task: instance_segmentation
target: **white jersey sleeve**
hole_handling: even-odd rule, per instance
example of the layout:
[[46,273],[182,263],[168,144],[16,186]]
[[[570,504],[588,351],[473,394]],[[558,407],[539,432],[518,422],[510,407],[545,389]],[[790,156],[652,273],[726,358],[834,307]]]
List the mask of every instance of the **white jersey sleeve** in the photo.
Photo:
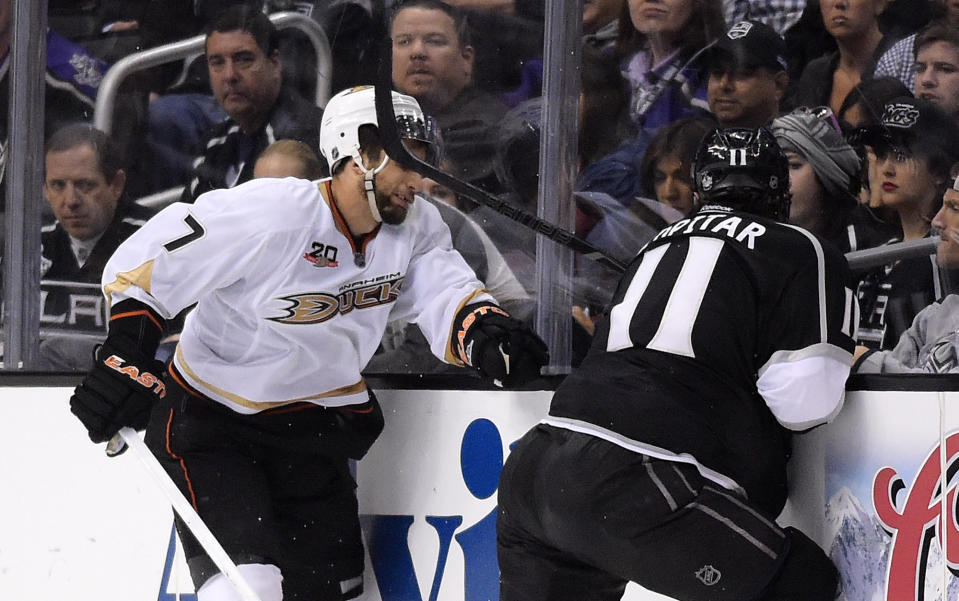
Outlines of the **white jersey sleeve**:
[[429,342],[432,353],[445,362],[458,365],[463,364],[451,353],[451,343],[456,313],[465,305],[476,302],[496,302],[463,258],[453,247],[449,230],[436,208],[420,199],[413,205],[414,209],[402,227],[410,227],[414,247],[402,292],[393,310],[392,319],[410,321],[418,325]]

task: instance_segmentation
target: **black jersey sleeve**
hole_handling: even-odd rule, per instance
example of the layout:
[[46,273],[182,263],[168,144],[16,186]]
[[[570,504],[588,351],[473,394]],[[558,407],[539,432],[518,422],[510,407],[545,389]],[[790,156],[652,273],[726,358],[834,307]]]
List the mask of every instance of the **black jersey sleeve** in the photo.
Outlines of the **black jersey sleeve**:
[[760,368],[757,388],[779,422],[787,428],[801,430],[829,421],[841,408],[846,380],[849,374],[859,313],[851,275],[844,257],[833,247],[825,244],[808,232],[795,228],[805,236],[809,243],[806,252],[811,257],[796,256],[799,267],[783,288],[779,301],[766,319],[770,347],[765,354],[769,357]]

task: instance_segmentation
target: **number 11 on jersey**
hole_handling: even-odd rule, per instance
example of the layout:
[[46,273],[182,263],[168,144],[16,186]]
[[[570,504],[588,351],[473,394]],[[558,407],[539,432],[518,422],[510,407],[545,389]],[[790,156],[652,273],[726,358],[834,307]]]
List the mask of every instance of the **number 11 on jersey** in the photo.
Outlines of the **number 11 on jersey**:
[[[724,244],[723,240],[701,237],[691,237],[689,241],[689,249],[678,275],[675,280],[656,332],[645,347],[649,349],[690,357],[696,357],[692,345],[692,330],[700,310],[703,299],[717,261]],[[606,351],[615,351],[633,347],[634,343],[629,335],[629,326],[638,306],[651,282],[657,267],[671,244],[666,244],[646,253],[631,281],[624,297],[610,312],[610,327]]]

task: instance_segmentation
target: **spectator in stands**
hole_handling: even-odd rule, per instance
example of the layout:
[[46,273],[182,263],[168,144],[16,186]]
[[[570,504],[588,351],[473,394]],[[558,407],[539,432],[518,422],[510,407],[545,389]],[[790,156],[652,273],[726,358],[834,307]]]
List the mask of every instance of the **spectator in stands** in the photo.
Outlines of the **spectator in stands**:
[[[915,77],[916,41],[918,32],[914,32],[895,43],[884,53],[877,63],[874,73],[874,77],[890,76],[898,78],[909,90],[914,95],[916,94]],[[934,0],[937,9],[931,22],[940,21],[954,27],[959,27],[959,3],[942,0]]]
[[[660,129],[651,141],[643,156],[640,171],[641,188],[644,198],[653,199],[678,211],[677,217],[687,217],[698,209],[694,200],[691,178],[691,166],[696,151],[703,137],[716,126],[715,122],[707,116],[682,118]],[[634,211],[646,206],[636,202],[631,205]]]
[[[626,207],[632,204],[635,197],[643,193],[641,174],[641,162],[656,128],[643,127],[633,136],[629,137],[614,151],[599,159],[583,165],[576,183],[576,190],[589,193],[598,192],[616,199]],[[760,85],[768,79],[774,81],[781,77],[775,74],[766,79],[766,69],[749,67],[748,77],[745,69],[739,69],[739,77],[734,70],[730,77],[717,77],[718,84],[711,93],[707,86],[707,94],[720,94],[724,114],[729,111],[725,108],[736,106],[738,111],[748,114],[755,112],[756,98],[760,97],[758,90],[768,87]],[[708,68],[715,64],[718,69],[733,69],[739,62],[751,65],[769,54],[768,47],[762,47],[762,53],[749,58],[747,51],[737,47],[743,40],[728,40],[728,45],[722,41],[728,37],[722,34],[716,45],[702,56],[701,63]],[[658,4],[654,3],[649,7],[636,3],[636,13],[647,19],[659,14]],[[772,101],[773,107],[762,111],[763,122],[771,120],[778,110],[778,97]],[[663,115],[670,114],[659,126],[667,124],[685,112],[693,113],[695,111],[673,111],[667,108]],[[670,84],[668,93],[684,97],[678,86]],[[762,40],[755,42],[757,33],[753,32],[748,44],[767,44]],[[677,104],[663,96],[660,101],[675,108]],[[775,37],[776,33],[758,23],[758,28]],[[748,33],[754,24],[746,23],[739,28]],[[704,8],[700,17],[705,16],[709,11]],[[783,91],[787,77],[783,75]],[[692,27],[697,20],[688,20]],[[625,14],[620,21],[622,30]],[[703,35],[712,35],[705,29]],[[711,76],[707,85],[713,85]],[[584,88],[587,81],[584,75]]]
[[[328,73],[331,90],[336,91],[365,84],[375,79],[378,53],[378,42],[385,34],[385,24],[374,17],[374,4],[367,0],[266,0],[266,8],[268,12],[296,11],[310,17],[321,25],[329,43],[332,63],[332,73]],[[304,96],[311,97],[316,84],[317,70],[316,58],[312,44],[306,34],[296,28],[281,29],[280,51],[284,58],[284,73],[302,83],[298,87]],[[298,60],[286,60],[293,56]],[[335,68],[344,65],[348,68]]]
[[253,178],[270,177],[280,178],[289,176],[312,180],[322,179],[326,171],[316,153],[306,144],[296,140],[282,139],[274,142],[261,153],[254,164]]
[[778,34],[785,36],[786,31],[800,20],[807,5],[807,0],[724,0],[723,5],[727,24],[748,20],[761,22],[773,28]]
[[822,18],[826,31],[836,40],[837,50],[809,62],[803,71],[795,90],[794,105],[817,106],[829,106],[834,113],[839,114],[842,102],[857,83],[872,76],[878,59],[897,40],[883,34],[879,27],[879,18],[891,0],[821,0]]
[[959,124],[959,20],[954,24],[941,21],[934,22],[920,33],[916,39],[915,82],[916,97],[928,100],[938,105]]
[[470,42],[467,25],[459,11],[439,0],[406,0],[396,5],[390,18],[390,35],[392,39],[393,81],[397,90],[416,98],[426,113],[435,119],[443,137],[445,151],[459,169],[456,176],[482,187],[495,188],[491,129],[507,113],[507,107],[493,95],[473,85],[473,70],[474,50]]
[[804,107],[773,120],[771,129],[789,162],[791,199],[789,222],[807,229],[832,243],[844,252],[877,246],[889,240],[887,232],[872,225],[875,220],[858,212],[868,210],[857,202],[861,181],[862,161],[857,151],[844,140],[836,119],[827,107],[808,109]]
[[623,62],[623,72],[630,86],[630,115],[636,125],[651,132],[680,117],[706,111],[706,87],[696,63],[697,54],[713,40],[721,36],[725,26],[720,0],[629,0],[619,18],[619,36],[617,40],[617,52]]
[[869,127],[880,124],[885,104],[894,98],[911,95],[905,85],[895,77],[879,77],[862,81],[856,85],[844,101],[837,117],[844,134],[863,159],[864,167],[861,173],[861,182],[859,198],[860,208],[855,212],[856,220],[865,230],[875,231],[878,240],[889,240],[899,235],[898,218],[881,204],[881,180],[877,170],[877,162],[874,150],[867,144],[861,142],[861,133]]
[[[886,351],[877,351],[864,346],[857,347],[854,373],[900,373],[915,372],[954,373],[959,371],[959,297],[954,280],[948,294],[920,311],[907,331],[903,332],[894,348]],[[954,274],[959,267],[959,176],[944,193],[942,205],[932,222],[933,228],[943,237],[936,251],[936,264]]]
[[[644,152],[637,160],[639,167],[635,177],[639,185],[638,193],[627,198],[615,199],[599,192],[578,191],[575,195],[577,210],[576,233],[595,246],[627,263],[662,228],[697,210],[690,186],[690,170],[694,154],[703,136],[715,127],[715,122],[708,114],[681,118],[659,129],[653,137]],[[588,260],[577,260],[575,270],[577,295],[590,314],[601,315],[603,306],[611,297],[618,275]]]
[[580,120],[578,138],[579,162],[576,190],[586,192],[602,192],[620,200],[626,205],[639,193],[638,171],[640,159],[651,135],[644,131],[636,132],[630,120],[627,87],[615,57],[607,55],[588,45],[582,49],[581,90],[579,109]]
[[708,87],[708,100],[709,108],[721,127],[747,127],[754,128],[767,125],[778,115],[788,84],[785,41],[771,27],[758,22],[744,21],[735,24],[711,47],[707,54],[709,72]]
[[[541,0],[455,0],[446,3],[459,11],[470,25],[470,42],[474,49],[473,72],[473,85],[500,97],[519,85],[532,93],[507,105],[512,106],[521,101],[539,95],[542,80],[541,63],[544,41],[546,1]],[[388,0],[387,4],[398,4],[397,0]],[[538,63],[533,69],[529,63]]]
[[42,310],[41,317],[40,367],[49,370],[85,371],[91,367],[94,346],[105,338],[107,313],[99,286],[102,269],[119,244],[143,224],[150,213],[125,199],[124,192],[126,178],[119,149],[107,135],[88,124],[78,123],[59,128],[46,142],[44,193],[57,222],[43,228],[41,267]]
[[[211,129],[228,116],[213,94],[205,55],[188,56],[185,64],[175,61],[147,71],[175,69],[173,76],[154,76],[149,84],[151,99],[148,109],[148,127],[143,158],[135,165],[135,193],[141,196],[169,190],[189,183],[192,171],[192,161],[201,151]],[[228,7],[245,6],[252,12],[294,11],[309,16],[325,27],[327,18],[365,18],[364,24],[341,24],[341,28],[328,32],[334,62],[338,56],[346,62],[358,62],[355,52],[368,43],[369,34],[364,37],[363,29],[369,27],[369,10],[342,2],[274,0],[147,0],[154,10],[165,11],[171,15],[152,20],[164,24],[160,42],[173,40],[163,31],[175,23],[180,34],[173,39],[179,40],[203,33]],[[292,22],[289,26],[279,29],[276,35],[276,45],[280,53],[284,89],[295,90],[300,96],[313,100],[317,89],[317,55],[308,35]],[[326,74],[334,84],[330,89],[337,91],[336,82],[348,80],[334,77],[339,71],[326,69]],[[350,77],[360,74],[361,69],[351,69]],[[334,46],[334,41],[341,42],[350,36],[342,45]],[[187,5],[185,12],[181,6],[185,1]]]
[[[903,97],[887,103],[881,122],[867,133],[867,141],[875,150],[881,194],[879,201],[898,216],[901,235],[899,239],[905,241],[919,239],[930,235],[930,222],[939,209],[944,191],[951,181],[949,177],[952,165],[959,160],[959,125],[935,104],[925,100]],[[858,343],[871,348],[891,349],[920,310],[944,294],[942,276],[933,256],[904,259],[870,273],[861,280],[858,291],[861,314]]]
[[48,23],[66,37],[81,44],[92,53],[110,64],[134,52],[161,44],[186,38],[198,34],[203,24],[197,20],[197,12],[203,10],[203,6],[212,3],[206,0],[106,0],[80,2],[68,1],[61,2],[48,2]]
[[[580,237],[615,257],[626,260],[635,254],[665,223],[664,217],[654,211],[631,210],[635,198],[618,198],[600,190],[578,191],[574,193],[574,231]],[[508,192],[502,196],[505,201],[535,214],[538,201],[538,179],[539,145],[542,122],[541,97],[523,102],[511,110],[496,129],[496,172]],[[480,206],[468,213],[498,246],[511,268],[530,293],[535,280],[536,266],[536,240],[528,228],[485,206]],[[580,306],[600,306],[611,297],[616,279],[607,277],[609,271],[587,259],[577,259],[574,299]]]
[[195,159],[193,176],[181,199],[191,202],[201,194],[212,189],[229,188],[252,178],[255,158],[276,139],[286,138],[299,140],[318,150],[321,110],[284,84],[275,26],[265,14],[242,5],[228,8],[208,28],[205,51],[212,89],[218,103],[228,115],[227,119],[216,125],[210,133],[203,153]]

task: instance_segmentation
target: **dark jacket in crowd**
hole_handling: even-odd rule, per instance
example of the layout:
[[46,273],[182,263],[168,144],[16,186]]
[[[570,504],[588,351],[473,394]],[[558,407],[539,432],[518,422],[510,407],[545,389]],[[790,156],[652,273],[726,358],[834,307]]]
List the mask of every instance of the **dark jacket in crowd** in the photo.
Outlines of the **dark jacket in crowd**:
[[43,259],[43,279],[99,284],[103,268],[118,246],[149,219],[152,214],[149,210],[139,205],[121,201],[111,222],[83,265],[78,265],[71,248],[69,236],[58,222],[44,227],[41,238],[41,251]]
[[[787,105],[791,107],[798,106],[828,106],[832,90],[833,74],[838,66],[840,52],[836,50],[811,61],[807,64],[792,92],[791,99],[787,99]],[[871,79],[877,62],[882,56],[898,39],[890,35],[885,35],[873,53],[862,77],[863,80]]]
[[467,181],[487,188],[491,186],[490,181],[495,180],[494,165],[496,154],[496,146],[494,138],[494,129],[507,113],[508,107],[495,96],[476,87],[471,86],[465,89],[442,110],[432,114],[442,135],[444,155],[450,160],[456,175]]
[[305,143],[319,155],[319,132],[322,110],[286,86],[281,90],[273,111],[266,124],[252,135],[245,134],[231,117],[213,127],[203,152],[194,162],[194,174],[181,199],[185,202],[192,202],[203,193],[216,189],[229,188],[252,179],[254,163],[261,152],[274,141],[281,139],[294,139]]

